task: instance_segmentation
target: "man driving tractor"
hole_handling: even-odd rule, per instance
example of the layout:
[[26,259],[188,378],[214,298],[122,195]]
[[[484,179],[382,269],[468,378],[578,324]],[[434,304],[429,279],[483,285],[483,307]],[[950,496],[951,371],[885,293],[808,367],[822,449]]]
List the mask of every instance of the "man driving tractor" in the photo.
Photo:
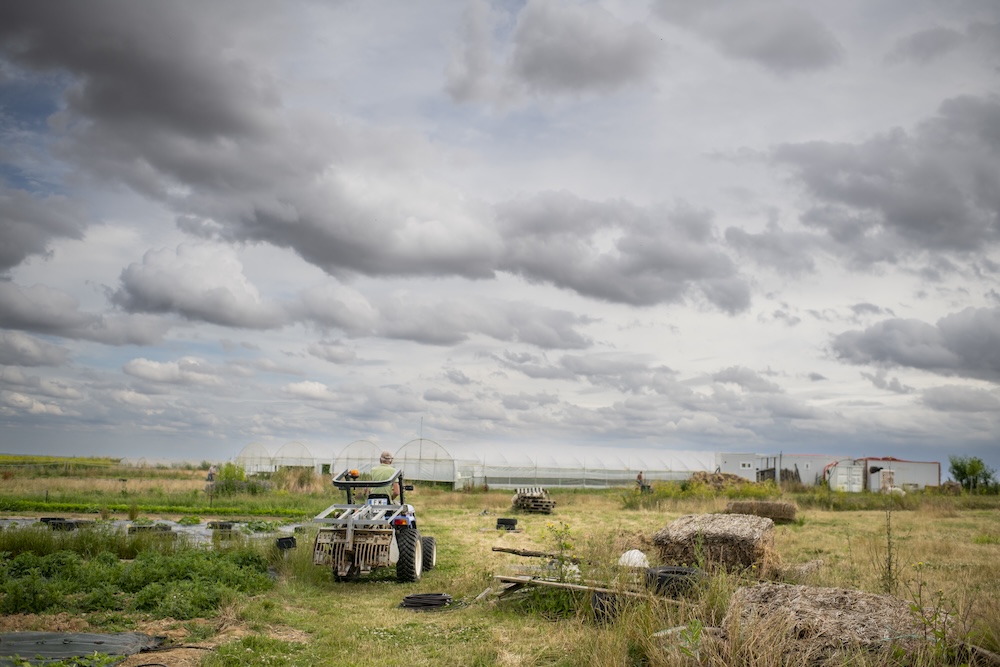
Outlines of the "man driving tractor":
[[[371,469],[370,474],[372,481],[382,481],[390,479],[396,473],[396,469],[391,465],[393,461],[393,455],[387,451],[383,451],[380,456],[380,464]],[[392,484],[390,494],[390,500],[395,500],[399,495],[399,486],[398,481]]]

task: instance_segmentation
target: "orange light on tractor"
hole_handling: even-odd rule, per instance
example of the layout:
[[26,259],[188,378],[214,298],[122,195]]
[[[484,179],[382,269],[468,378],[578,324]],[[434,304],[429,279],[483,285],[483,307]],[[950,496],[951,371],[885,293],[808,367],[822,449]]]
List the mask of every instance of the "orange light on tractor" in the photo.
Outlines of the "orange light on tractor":
[[397,517],[392,522],[394,526],[399,526],[408,525],[408,519],[405,517]]
[[360,472],[356,469],[350,469],[349,474],[352,478],[356,479],[360,476]]

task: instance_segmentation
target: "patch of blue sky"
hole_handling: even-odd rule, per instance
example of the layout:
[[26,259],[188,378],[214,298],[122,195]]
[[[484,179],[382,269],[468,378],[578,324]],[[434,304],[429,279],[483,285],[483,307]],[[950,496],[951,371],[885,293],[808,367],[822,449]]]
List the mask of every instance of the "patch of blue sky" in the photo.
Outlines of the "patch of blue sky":
[[52,191],[45,184],[34,177],[34,175],[15,165],[8,163],[0,162],[0,182],[10,188],[36,193],[40,191]]
[[49,116],[60,110],[62,94],[68,82],[64,75],[51,75],[30,79],[14,77],[0,83],[0,137],[5,147],[0,165],[0,180],[9,187],[36,193],[62,193],[62,189],[52,171],[59,169],[52,164],[39,158],[47,152],[46,145],[52,136],[48,124]]
[[59,74],[34,75],[29,78],[13,76],[0,83],[0,114],[5,124],[13,123],[25,129],[38,129],[47,127],[48,118],[62,108],[62,96],[70,81],[69,75]]

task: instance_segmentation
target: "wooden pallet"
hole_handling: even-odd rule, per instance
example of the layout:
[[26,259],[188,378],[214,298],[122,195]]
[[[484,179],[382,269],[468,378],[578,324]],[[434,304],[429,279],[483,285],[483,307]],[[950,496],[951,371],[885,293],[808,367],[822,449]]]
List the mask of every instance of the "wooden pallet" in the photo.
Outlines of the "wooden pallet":
[[556,505],[556,501],[542,498],[518,497],[513,501],[513,508],[519,510],[527,512],[551,514]]

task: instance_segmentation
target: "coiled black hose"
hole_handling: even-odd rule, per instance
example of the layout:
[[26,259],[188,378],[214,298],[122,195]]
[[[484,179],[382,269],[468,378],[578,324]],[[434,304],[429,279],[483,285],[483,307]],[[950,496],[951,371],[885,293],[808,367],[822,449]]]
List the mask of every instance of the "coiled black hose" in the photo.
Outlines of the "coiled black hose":
[[444,593],[425,593],[406,596],[400,604],[401,608],[411,609],[416,611],[437,609],[448,606],[452,601],[452,597]]

